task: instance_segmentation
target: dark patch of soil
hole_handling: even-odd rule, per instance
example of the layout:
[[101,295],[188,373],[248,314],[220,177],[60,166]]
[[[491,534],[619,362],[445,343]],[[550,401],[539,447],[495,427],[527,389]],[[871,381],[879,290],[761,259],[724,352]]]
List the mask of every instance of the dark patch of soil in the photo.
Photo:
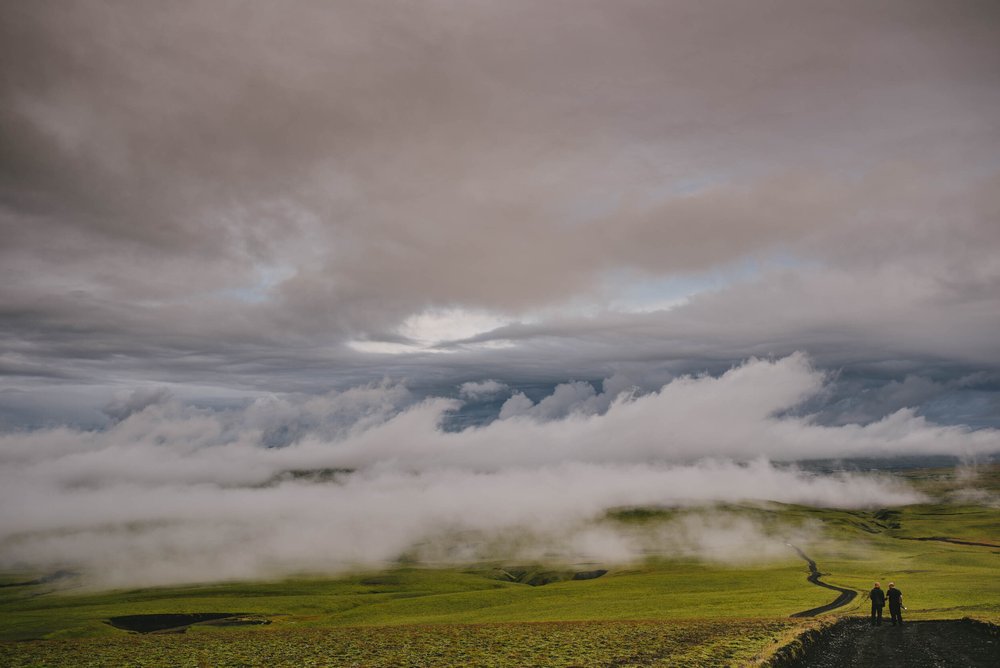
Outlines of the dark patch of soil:
[[245,613],[219,612],[213,613],[127,615],[109,618],[108,623],[113,627],[128,631],[142,633],[167,632],[178,632],[182,633],[192,624],[207,623],[224,626],[268,624],[269,620],[258,615],[249,615]]
[[76,576],[77,574],[71,571],[64,570],[60,570],[34,580],[16,583],[0,584],[0,587],[14,587],[29,586],[52,583],[71,578]]
[[883,668],[887,666],[905,666],[909,668],[995,668],[1000,658],[1000,635],[996,626],[972,620],[940,620],[907,622],[898,627],[884,621],[881,626],[872,626],[868,620],[852,618],[837,623],[810,637],[804,650],[794,657],[780,656],[770,663],[771,668],[840,668],[846,666],[861,668]]
[[392,575],[386,575],[384,576],[376,576],[370,577],[360,580],[360,584],[368,586],[393,586],[401,584],[402,581],[400,577]]
[[599,578],[609,572],[605,569],[599,569],[595,570],[576,572],[572,575],[572,580],[586,580]]
[[587,571],[575,571],[535,570],[525,568],[511,568],[507,569],[497,569],[496,574],[497,579],[510,582],[516,582],[533,586],[542,586],[553,583],[571,580],[577,581],[594,579],[605,575],[608,571],[604,569],[598,569]]
[[901,540],[922,541],[930,541],[950,543],[960,545],[984,547],[996,548],[1000,548],[1000,545],[982,542],[968,541],[943,537],[907,537],[897,536],[896,538]]
[[530,586],[542,586],[556,582],[560,582],[567,579],[565,573],[557,572],[551,572],[547,571],[533,574],[528,576],[524,579],[522,581]]

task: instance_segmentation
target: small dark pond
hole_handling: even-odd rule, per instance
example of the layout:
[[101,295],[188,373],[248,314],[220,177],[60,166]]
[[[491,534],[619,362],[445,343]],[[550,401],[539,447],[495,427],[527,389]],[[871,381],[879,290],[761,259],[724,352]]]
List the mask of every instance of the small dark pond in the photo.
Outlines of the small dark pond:
[[119,616],[110,618],[107,622],[114,627],[128,631],[143,633],[171,630],[182,632],[190,625],[204,623],[227,626],[269,624],[269,620],[258,615],[252,615],[245,613],[219,612],[207,613],[169,614],[152,614]]

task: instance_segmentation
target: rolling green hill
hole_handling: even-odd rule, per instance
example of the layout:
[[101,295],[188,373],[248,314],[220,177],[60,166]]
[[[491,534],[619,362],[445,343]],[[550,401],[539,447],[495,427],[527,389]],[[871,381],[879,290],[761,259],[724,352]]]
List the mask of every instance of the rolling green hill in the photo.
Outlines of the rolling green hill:
[[[266,654],[268,642],[301,649],[273,660],[297,664],[308,647],[323,647],[332,665],[352,665],[345,657],[368,653],[363,665],[392,665],[402,643],[424,658],[420,665],[463,665],[478,651],[478,665],[488,665],[486,656],[520,656],[525,665],[568,665],[636,658],[632,665],[653,665],[680,652],[713,652],[731,662],[749,662],[809,621],[788,620],[789,614],[830,602],[834,593],[806,583],[806,563],[789,547],[767,563],[732,565],[653,556],[630,566],[607,564],[608,574],[585,580],[564,579],[537,587],[522,582],[535,574],[547,574],[535,581],[566,578],[581,567],[568,564],[482,564],[443,568],[410,567],[331,578],[306,577],[278,582],[230,583],[101,592],[72,589],[73,578],[33,583],[29,574],[7,574],[0,583],[0,663],[7,665],[75,665],[66,658],[84,647],[116,657],[133,649],[140,665],[166,665],[171,651],[205,665],[225,665],[235,642]],[[817,563],[826,581],[863,592],[848,608],[833,614],[866,614],[864,594],[874,580],[893,581],[904,591],[908,619],[973,617],[1000,622],[1000,509],[991,505],[947,502],[956,487],[928,477],[936,503],[861,511],[769,504],[718,507],[712,510],[751,519],[761,525],[811,526],[812,540],[801,546]],[[252,627],[193,626],[185,635],[134,635],[105,623],[116,616],[215,612],[262,616],[271,623]],[[624,509],[609,514],[607,522],[651,528],[698,510]],[[536,655],[541,637],[565,636],[567,645],[546,660]],[[659,657],[636,648],[633,637],[663,649]],[[397,643],[375,642],[374,637],[396,638]]]

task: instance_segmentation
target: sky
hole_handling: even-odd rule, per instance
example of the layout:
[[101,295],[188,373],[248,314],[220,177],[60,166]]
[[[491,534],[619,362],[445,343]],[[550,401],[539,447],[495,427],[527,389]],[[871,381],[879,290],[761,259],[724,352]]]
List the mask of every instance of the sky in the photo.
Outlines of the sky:
[[[828,503],[864,479],[815,479],[777,464],[815,458],[946,454],[968,460],[1000,453],[1000,12],[992,1],[510,1],[68,2],[41,0],[0,5],[0,475],[37,510],[32,523],[10,516],[0,523],[0,564],[40,559],[53,548],[4,547],[4,536],[37,535],[39,541],[76,540],[43,528],[78,527],[88,564],[121,553],[140,565],[159,537],[127,551],[114,531],[117,506],[157,490],[148,521],[189,531],[192,552],[152,578],[167,581],[204,559],[188,499],[202,492],[233,512],[230,534],[235,544],[253,532],[236,496],[246,494],[284,518],[303,499],[334,505],[352,484],[360,496],[387,490],[377,509],[438,487],[473,505],[491,489],[544,491],[557,470],[573,481],[648,479],[648,486],[613,483],[595,504],[554,505],[553,515],[576,521],[615,504],[731,499],[732,478],[783,476],[792,501]],[[290,472],[309,469],[368,471],[343,488],[304,481]],[[305,568],[304,551],[284,556],[278,536],[253,536],[265,561]],[[710,495],[664,493],[684,470],[714,478]],[[415,538],[403,529],[365,552],[374,560],[389,559]],[[445,504],[430,502],[403,527],[441,526]],[[915,493],[875,486],[864,503],[895,503]],[[73,509],[89,499],[107,508],[88,524]],[[287,528],[298,539],[316,533],[312,515]]]

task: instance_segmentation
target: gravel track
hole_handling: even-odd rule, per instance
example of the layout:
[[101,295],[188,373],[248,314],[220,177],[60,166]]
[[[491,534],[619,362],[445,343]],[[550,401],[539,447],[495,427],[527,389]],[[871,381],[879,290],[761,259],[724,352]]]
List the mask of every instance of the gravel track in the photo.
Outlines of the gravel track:
[[808,648],[800,659],[784,664],[787,668],[841,668],[847,666],[861,668],[895,666],[905,666],[909,668],[994,668],[1000,664],[1000,641],[995,627],[970,620],[940,620],[907,622],[900,626],[893,626],[887,622],[874,628],[867,620],[853,618],[843,621],[833,626]]

